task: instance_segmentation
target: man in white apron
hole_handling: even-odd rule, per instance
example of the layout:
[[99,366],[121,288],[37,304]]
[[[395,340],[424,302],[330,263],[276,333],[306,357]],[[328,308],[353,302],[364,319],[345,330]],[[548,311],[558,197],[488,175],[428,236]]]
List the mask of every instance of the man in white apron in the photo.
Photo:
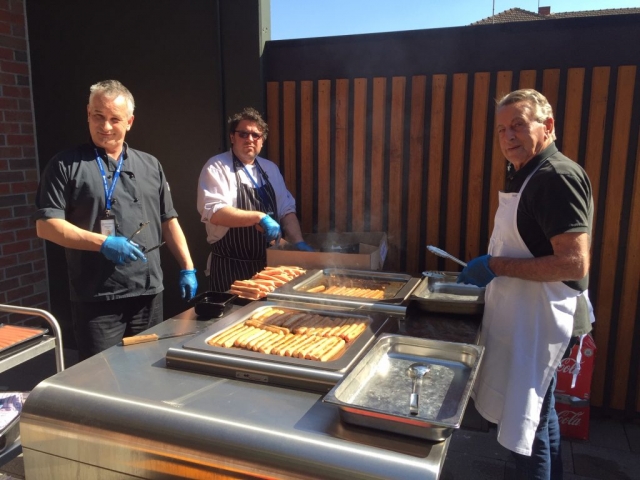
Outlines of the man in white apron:
[[518,478],[535,479],[562,479],[559,424],[554,405],[555,372],[571,343],[591,330],[592,311],[587,294],[593,202],[590,180],[580,166],[560,153],[555,145],[553,110],[545,97],[535,90],[519,90],[510,93],[497,103],[496,122],[501,150],[510,163],[505,192],[499,192],[499,204],[487,255],[474,258],[461,273],[458,281],[486,287],[485,306],[480,343],[485,346],[485,354],[472,393],[477,410],[485,419],[498,425],[498,442],[514,453]]

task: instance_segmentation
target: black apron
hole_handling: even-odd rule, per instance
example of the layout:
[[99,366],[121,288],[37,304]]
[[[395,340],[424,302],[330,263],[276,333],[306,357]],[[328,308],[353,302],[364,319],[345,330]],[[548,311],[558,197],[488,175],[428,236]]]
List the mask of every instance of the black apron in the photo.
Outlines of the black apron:
[[[229,228],[226,234],[211,246],[210,283],[210,290],[222,292],[227,291],[235,280],[247,280],[266,267],[266,251],[268,244],[262,232],[258,231],[254,226]],[[262,186],[254,188],[241,182],[239,171],[243,169],[242,163],[233,154],[233,163],[237,186],[237,209],[252,211],[259,211],[269,214],[277,221],[277,210],[275,198],[275,192],[266,174],[255,159],[255,162],[262,178]]]

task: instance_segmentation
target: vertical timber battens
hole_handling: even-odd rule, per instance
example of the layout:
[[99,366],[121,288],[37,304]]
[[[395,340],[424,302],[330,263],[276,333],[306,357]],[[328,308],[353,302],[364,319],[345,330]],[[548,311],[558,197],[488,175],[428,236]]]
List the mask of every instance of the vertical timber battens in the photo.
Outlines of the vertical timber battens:
[[426,201],[422,197],[422,186],[424,158],[424,135],[426,76],[422,75],[412,77],[411,98],[409,153],[409,174],[407,216],[407,224],[406,271],[411,272],[419,272],[423,269],[419,264],[420,255],[424,248],[420,236],[421,226],[426,218],[426,214],[423,210]]
[[485,145],[487,137],[491,138],[493,129],[487,125],[490,81],[490,73],[475,73],[474,83],[471,137],[471,144],[468,168],[467,209],[465,244],[465,250],[466,258],[471,259],[481,254],[480,248],[482,240],[480,236],[481,229],[483,189],[485,173],[484,166]]
[[363,78],[356,78],[354,82],[353,134],[352,188],[351,191],[351,231],[360,232],[364,231],[365,221],[365,164],[367,129],[367,80]]

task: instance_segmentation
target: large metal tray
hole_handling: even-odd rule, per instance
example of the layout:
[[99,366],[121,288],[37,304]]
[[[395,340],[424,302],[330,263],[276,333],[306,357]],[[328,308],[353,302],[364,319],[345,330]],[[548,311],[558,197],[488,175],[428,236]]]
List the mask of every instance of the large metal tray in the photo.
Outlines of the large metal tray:
[[5,358],[27,348],[40,340],[40,338],[48,331],[42,328],[0,324],[0,359]]
[[424,271],[423,278],[410,295],[409,300],[416,302],[421,310],[430,312],[464,314],[481,314],[484,309],[484,295],[485,289],[473,285],[456,283],[459,272]]
[[[484,350],[481,346],[386,334],[382,336],[353,369],[323,398],[324,402],[339,406],[341,419],[348,423],[436,441],[444,441],[460,424]],[[430,364],[432,369],[423,379],[420,395],[419,414],[414,416],[409,413],[409,401],[413,383],[407,373],[408,367],[415,362]]]
[[[409,275],[385,272],[332,268],[318,270],[311,270],[271,292],[267,297],[276,300],[319,303],[325,305],[336,305],[354,308],[366,308],[373,311],[379,311],[402,316],[406,313],[406,306],[402,305],[421,280]],[[334,285],[385,289],[384,298],[378,300],[366,298],[308,292],[308,290],[323,285],[327,287]]]
[[[231,377],[243,380],[281,385],[323,392],[327,392],[362,355],[380,333],[397,331],[398,325],[397,319],[385,314],[362,309],[356,310],[334,306],[320,306],[316,304],[296,304],[288,302],[277,302],[266,300],[249,304],[224,317],[201,334],[180,346],[169,348],[166,357],[166,363],[169,368],[181,369]],[[367,329],[349,345],[341,356],[334,360],[324,362],[267,354],[234,348],[215,347],[207,343],[207,339],[241,322],[246,321],[261,310],[272,306],[276,306],[294,311],[324,315],[366,319],[369,323]]]

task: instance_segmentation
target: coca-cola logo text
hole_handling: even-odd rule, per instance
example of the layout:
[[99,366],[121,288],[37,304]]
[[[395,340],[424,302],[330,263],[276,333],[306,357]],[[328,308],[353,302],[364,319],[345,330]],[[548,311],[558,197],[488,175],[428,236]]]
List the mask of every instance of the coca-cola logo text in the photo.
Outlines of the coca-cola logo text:
[[572,375],[580,371],[580,366],[585,362],[580,362],[580,365],[574,358],[568,358],[564,359],[558,367],[558,373],[566,373]]
[[558,417],[560,425],[577,426],[581,424],[583,412],[578,412],[567,410],[558,412]]

